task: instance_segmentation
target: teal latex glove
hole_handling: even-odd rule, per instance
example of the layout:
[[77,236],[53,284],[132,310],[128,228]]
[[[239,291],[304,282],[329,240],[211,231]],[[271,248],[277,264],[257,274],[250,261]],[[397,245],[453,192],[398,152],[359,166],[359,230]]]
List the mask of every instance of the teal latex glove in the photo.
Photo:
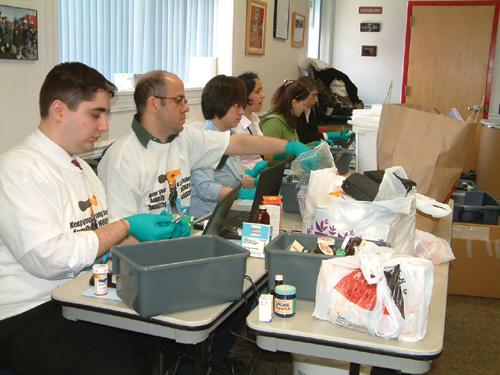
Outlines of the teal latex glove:
[[254,178],[258,177],[262,171],[266,169],[268,166],[268,162],[266,161],[259,161],[261,162],[257,162],[252,170],[247,170],[246,169],[245,174]]
[[350,129],[346,130],[343,130],[342,133],[341,140],[343,141],[347,141],[351,139],[354,135],[354,132]]
[[179,222],[175,224],[175,229],[171,237],[171,238],[188,237],[191,235],[191,228],[187,221],[189,219],[188,218],[184,216]]
[[138,214],[125,218],[130,223],[130,235],[132,235],[142,242],[154,241],[171,238],[177,224],[169,222],[173,219],[171,215],[142,214]]
[[330,132],[326,133],[328,137],[329,140],[340,140],[342,135],[342,133],[338,131],[336,132]]
[[305,152],[310,151],[310,148],[302,143],[297,141],[291,141],[286,144],[285,149],[287,155],[291,155],[296,156],[296,157]]
[[257,187],[258,186],[259,178],[260,177],[258,177],[254,179],[254,186]]
[[321,144],[321,142],[325,142],[329,144],[332,147],[334,147],[334,144],[332,140],[328,139],[327,140],[319,141],[318,141],[314,143],[314,147],[315,147]]
[[277,154],[273,155],[274,162],[275,161],[279,161],[285,159],[287,156],[287,154]]
[[336,140],[347,141],[351,139],[354,135],[354,133],[349,129],[345,130],[341,131],[343,132],[332,132],[326,133],[328,137],[329,140]]
[[237,199],[249,199],[253,200],[255,196],[256,189],[241,189],[238,194],[237,197]]

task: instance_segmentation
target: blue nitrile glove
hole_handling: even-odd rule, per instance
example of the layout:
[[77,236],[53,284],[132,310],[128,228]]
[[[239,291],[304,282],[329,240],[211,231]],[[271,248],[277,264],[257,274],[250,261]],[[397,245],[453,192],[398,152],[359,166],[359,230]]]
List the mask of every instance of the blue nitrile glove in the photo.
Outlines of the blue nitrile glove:
[[169,222],[172,220],[172,216],[162,214],[158,215],[154,214],[148,214],[139,214],[124,218],[130,223],[130,234],[138,239],[142,242],[153,241],[171,238],[177,224]]
[[343,130],[342,133],[341,140],[343,141],[347,141],[351,139],[354,135],[354,132],[350,129],[346,129],[348,130]]
[[254,186],[257,187],[258,186],[259,178],[260,177],[258,177],[254,179]]
[[175,225],[175,229],[171,237],[171,238],[188,237],[191,235],[191,230],[190,226],[187,222],[188,217],[184,216],[178,223],[174,223]]
[[237,197],[237,199],[249,199],[253,200],[255,196],[256,189],[241,189],[238,194]]
[[277,154],[273,155],[274,162],[275,161],[279,161],[285,159],[287,156],[287,154]]
[[261,162],[257,162],[252,170],[247,170],[246,169],[245,174],[254,178],[255,178],[260,175],[260,173],[268,167],[268,162],[266,161],[259,161]]
[[325,133],[327,134],[329,140],[340,140],[342,133],[338,131],[334,132],[329,132]]
[[286,144],[285,149],[287,155],[292,155],[297,157],[301,154],[305,152],[310,151],[310,148],[302,143],[297,141],[291,141]]
[[329,146],[334,147],[334,144],[332,140],[328,139],[327,140],[319,141],[318,141],[314,143],[314,147],[320,146],[321,142],[325,142],[329,144]]

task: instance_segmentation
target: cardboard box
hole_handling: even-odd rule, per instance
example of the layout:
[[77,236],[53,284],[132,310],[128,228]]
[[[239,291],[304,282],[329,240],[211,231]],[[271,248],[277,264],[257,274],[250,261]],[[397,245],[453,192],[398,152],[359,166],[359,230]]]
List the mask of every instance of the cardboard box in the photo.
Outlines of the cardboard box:
[[274,238],[281,233],[281,219],[282,201],[281,196],[263,196],[263,202],[267,207],[267,211],[270,216],[270,224],[272,228],[272,238]]
[[450,262],[449,281],[448,293],[452,294],[491,298],[500,298],[500,226],[496,225],[485,225],[461,223],[454,223],[453,226],[451,246],[456,259]]

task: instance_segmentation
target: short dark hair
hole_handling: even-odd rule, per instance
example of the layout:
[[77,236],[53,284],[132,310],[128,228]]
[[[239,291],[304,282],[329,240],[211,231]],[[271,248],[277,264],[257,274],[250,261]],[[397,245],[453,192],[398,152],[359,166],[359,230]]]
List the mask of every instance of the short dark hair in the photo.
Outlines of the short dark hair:
[[40,90],[39,99],[39,107],[41,118],[44,119],[48,117],[50,107],[55,100],[60,100],[67,105],[71,111],[75,111],[82,101],[92,101],[98,92],[102,91],[107,92],[113,97],[117,89],[115,85],[106,79],[103,75],[93,68],[79,62],[66,62],[57,65],[48,73]]
[[292,106],[292,102],[294,99],[298,101],[306,100],[310,94],[306,84],[297,80],[285,80],[284,84],[279,87],[275,92],[272,99],[272,108],[271,113],[278,113],[283,115],[287,121],[288,124],[294,128],[296,127],[297,119],[291,112]]
[[319,91],[320,87],[320,85],[316,80],[309,76],[302,76],[298,78],[298,81],[302,82],[306,84],[309,91]]
[[136,105],[136,110],[140,117],[144,112],[146,108],[148,98],[152,96],[167,96],[168,89],[167,88],[167,83],[166,74],[171,74],[166,71],[158,70],[147,72],[143,77],[141,77],[135,88],[134,93],[134,101]]
[[247,91],[247,104],[249,105],[253,104],[248,98],[255,88],[256,83],[255,81],[256,79],[260,79],[257,75],[256,73],[250,72],[246,72],[242,74],[237,77],[242,80],[245,84]]
[[202,111],[205,119],[210,120],[214,119],[215,117],[220,118],[224,117],[232,106],[236,104],[240,106],[245,106],[247,99],[247,91],[244,82],[236,77],[221,75],[219,75],[212,78],[203,89],[201,101]]

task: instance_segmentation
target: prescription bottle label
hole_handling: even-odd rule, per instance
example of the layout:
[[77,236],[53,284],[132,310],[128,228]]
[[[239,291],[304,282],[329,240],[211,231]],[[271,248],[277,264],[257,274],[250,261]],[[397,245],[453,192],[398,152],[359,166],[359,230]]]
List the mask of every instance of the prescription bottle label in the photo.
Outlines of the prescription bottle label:
[[96,296],[102,296],[107,295],[107,282],[108,272],[109,268],[107,264],[97,264],[93,266],[94,282],[94,292]]

